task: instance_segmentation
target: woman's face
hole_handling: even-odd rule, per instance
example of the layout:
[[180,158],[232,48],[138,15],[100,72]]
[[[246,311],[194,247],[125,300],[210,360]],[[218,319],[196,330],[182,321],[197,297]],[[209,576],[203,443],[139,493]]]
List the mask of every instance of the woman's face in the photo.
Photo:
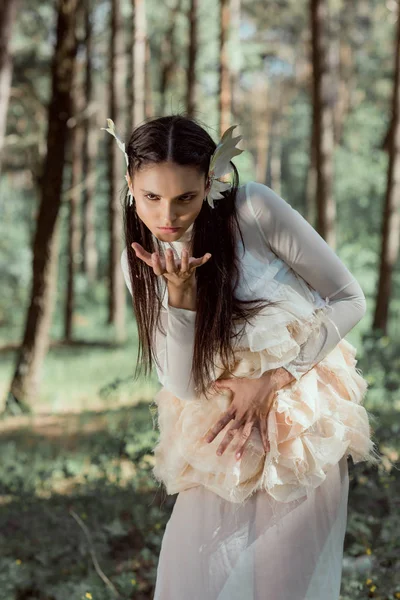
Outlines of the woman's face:
[[[178,165],[170,162],[151,164],[137,171],[132,182],[128,174],[127,179],[130,190],[135,199],[136,210],[139,217],[153,234],[161,241],[171,241],[178,240],[192,224],[201,210],[204,199],[210,188],[206,186],[204,175],[198,171],[195,167]],[[178,228],[169,231],[162,228]]]

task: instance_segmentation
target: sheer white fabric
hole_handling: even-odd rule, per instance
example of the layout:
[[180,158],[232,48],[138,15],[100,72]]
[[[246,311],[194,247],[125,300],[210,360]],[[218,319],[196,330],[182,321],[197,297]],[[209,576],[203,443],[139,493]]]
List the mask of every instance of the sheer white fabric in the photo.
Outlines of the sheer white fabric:
[[343,547],[347,519],[348,481],[347,461],[345,457],[328,471],[326,480],[310,496],[287,504],[276,502],[263,492],[257,492],[242,505],[230,503],[201,486],[182,492],[178,496],[164,534],[158,566],[154,600],[263,600],[338,600],[341,582]]

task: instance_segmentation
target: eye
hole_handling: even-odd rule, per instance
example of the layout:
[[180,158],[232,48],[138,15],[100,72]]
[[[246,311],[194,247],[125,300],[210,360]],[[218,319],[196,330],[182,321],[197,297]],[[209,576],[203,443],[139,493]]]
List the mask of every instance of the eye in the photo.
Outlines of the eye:
[[[159,198],[157,196],[153,194],[149,193],[150,194],[146,194],[145,196],[148,200],[153,201]],[[180,197],[180,200],[185,201],[190,201],[195,196],[191,195],[185,195]]]

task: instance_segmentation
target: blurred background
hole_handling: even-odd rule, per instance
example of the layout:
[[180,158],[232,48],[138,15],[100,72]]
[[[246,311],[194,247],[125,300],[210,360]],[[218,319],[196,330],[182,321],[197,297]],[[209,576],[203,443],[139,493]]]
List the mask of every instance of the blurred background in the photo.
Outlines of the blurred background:
[[125,161],[113,139],[101,129],[111,117],[121,138],[127,142],[133,128],[149,118],[175,113],[195,116],[216,141],[227,128],[236,123],[245,152],[235,159],[242,183],[254,179],[269,186],[296,208],[323,236],[359,281],[367,297],[368,313],[346,338],[358,348],[358,366],[370,385],[365,399],[382,459],[378,468],[349,462],[351,481],[341,600],[400,598],[399,474],[400,348],[399,243],[400,225],[400,0],[164,0],[3,0],[0,9],[0,321],[0,600],[151,599],[162,535],[176,497],[166,495],[152,476],[152,450],[157,442],[154,396],[159,387],[155,374],[133,381],[138,341],[133,311],[120,266]]

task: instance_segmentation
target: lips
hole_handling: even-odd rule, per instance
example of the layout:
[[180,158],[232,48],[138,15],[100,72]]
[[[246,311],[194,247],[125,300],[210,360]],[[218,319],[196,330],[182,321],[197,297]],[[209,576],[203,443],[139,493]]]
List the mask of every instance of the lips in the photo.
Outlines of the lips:
[[178,227],[174,228],[170,228],[160,227],[159,229],[163,231],[177,231],[181,228]]

